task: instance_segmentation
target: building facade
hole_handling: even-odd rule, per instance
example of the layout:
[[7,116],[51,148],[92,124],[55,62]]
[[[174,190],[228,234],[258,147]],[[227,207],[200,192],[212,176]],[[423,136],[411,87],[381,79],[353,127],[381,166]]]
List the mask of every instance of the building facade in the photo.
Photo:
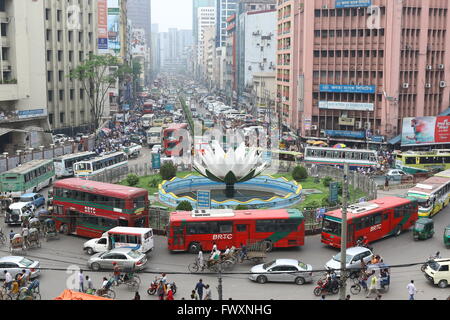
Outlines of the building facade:
[[277,108],[284,124],[304,137],[329,137],[337,140],[346,131],[364,139],[368,134],[390,138],[401,133],[402,117],[435,116],[449,107],[450,85],[450,35],[446,30],[450,24],[449,1],[399,1],[373,0],[369,8],[368,2],[335,0],[301,1],[288,0],[278,3],[278,34]]
[[193,24],[192,22],[193,30],[193,40],[194,44],[197,44],[199,39],[199,33],[198,24],[199,26],[198,19],[198,9],[201,7],[215,7],[216,1],[217,0],[192,0],[193,4]]
[[151,0],[128,0],[127,5],[127,12],[128,18],[132,23],[134,28],[140,29],[144,29],[145,33],[146,39],[147,44],[151,45],[151,35],[152,31],[151,16]]
[[215,27],[216,14],[215,13],[215,7],[199,7],[197,16],[198,18],[197,31],[198,29],[198,40],[196,44],[197,45],[198,59],[199,64],[203,64],[204,54],[205,39],[204,34],[206,29],[210,29],[210,27]]
[[216,0],[216,47],[225,47],[226,43],[227,33],[227,19],[231,16],[236,13],[237,5],[238,0]]
[[1,50],[0,59],[0,153],[8,152],[11,156],[18,150],[24,150],[52,143],[50,134],[46,134],[43,130],[49,130],[46,88],[46,66],[44,1],[31,2],[25,1],[10,1],[0,1]]

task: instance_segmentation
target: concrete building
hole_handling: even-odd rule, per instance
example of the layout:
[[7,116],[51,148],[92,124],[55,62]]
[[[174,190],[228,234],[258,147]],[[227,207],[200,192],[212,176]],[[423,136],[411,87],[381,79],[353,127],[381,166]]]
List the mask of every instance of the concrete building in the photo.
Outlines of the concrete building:
[[132,21],[134,28],[141,29],[145,29],[146,42],[150,47],[151,41],[152,26],[151,21],[151,0],[128,0],[127,5],[127,11],[128,19]]
[[227,19],[231,16],[236,13],[237,5],[238,0],[216,0],[216,47],[225,47],[226,43],[227,33]]
[[227,35],[226,44],[224,74],[224,80],[225,92],[228,98],[228,103],[231,104],[232,100],[236,98],[237,81],[236,80],[237,73],[236,72],[237,68],[236,55],[236,24],[237,18],[236,13],[227,19]]
[[51,135],[45,134],[43,130],[49,130],[46,88],[46,63],[44,15],[44,5],[42,1],[36,2],[4,0],[0,2],[1,49],[0,60],[0,153],[7,152],[11,155],[15,154],[16,150],[25,150],[31,147],[37,147],[51,143]]
[[155,79],[160,70],[161,66],[161,50],[160,46],[159,25],[157,24],[152,24],[151,48],[151,57],[152,61],[151,66],[151,75],[152,73],[151,79]]
[[201,7],[215,7],[216,1],[217,0],[192,0],[193,6],[193,18],[192,22],[193,30],[193,41],[195,45],[198,43],[199,39],[199,33],[198,24],[199,26],[198,19],[198,9]]
[[205,29],[211,27],[211,26],[215,27],[215,21],[216,17],[215,12],[215,7],[199,7],[197,15],[198,21],[197,27],[198,33],[197,49],[198,55],[198,60],[199,64],[203,64],[204,55],[203,57],[205,43],[205,39],[204,35]]
[[252,84],[254,100],[254,105],[259,109],[265,109],[272,108],[275,101],[276,95],[276,72],[274,71],[272,72],[255,72],[253,75],[253,84]]
[[60,132],[72,135],[81,131],[89,131],[92,119],[92,111],[86,93],[81,82],[67,77],[71,70],[77,67],[91,54],[97,54],[97,26],[96,3],[84,0],[82,6],[74,6],[74,2],[45,0],[44,20],[45,24],[45,38],[44,42],[46,50],[46,75],[48,114],[50,125],[54,132]]
[[247,12],[241,14],[239,20],[237,63],[239,72],[238,70],[237,84],[239,92],[243,93],[245,90],[248,94],[252,92],[253,76],[254,72],[274,72],[276,68],[276,10],[259,11]]
[[192,46],[192,30],[179,30],[175,28],[169,28],[168,32],[164,32],[159,34],[160,44],[160,51],[161,67],[166,71],[179,72],[186,69],[187,63],[187,49]]
[[203,40],[202,48],[203,48],[201,68],[203,78],[210,88],[214,87],[215,68],[214,70],[215,60],[215,34],[216,36],[215,30],[215,26],[211,25],[203,28],[202,36]]
[[[283,123],[304,137],[327,137],[342,141],[344,136],[353,141],[365,135],[367,129],[374,135],[389,138],[400,134],[402,117],[435,116],[449,107],[450,91],[450,35],[446,30],[450,24],[449,1],[398,1],[372,0],[372,8],[355,1],[346,2],[333,0],[301,1],[286,0],[278,3],[278,33],[277,108]],[[351,138],[350,132],[357,138]]]

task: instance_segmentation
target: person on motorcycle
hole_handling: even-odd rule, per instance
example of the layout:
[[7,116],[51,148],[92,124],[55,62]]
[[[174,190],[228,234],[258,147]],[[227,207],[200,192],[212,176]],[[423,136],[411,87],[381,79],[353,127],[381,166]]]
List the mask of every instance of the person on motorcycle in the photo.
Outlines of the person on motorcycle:
[[166,286],[167,284],[167,277],[165,273],[162,273],[160,278],[159,280],[162,284]]

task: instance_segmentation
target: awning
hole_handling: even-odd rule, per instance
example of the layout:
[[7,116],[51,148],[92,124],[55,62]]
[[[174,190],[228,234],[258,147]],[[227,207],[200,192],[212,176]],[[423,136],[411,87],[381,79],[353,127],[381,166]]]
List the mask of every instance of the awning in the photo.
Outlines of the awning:
[[388,141],[388,144],[394,145],[400,143],[401,139],[401,135],[399,135],[393,138]]
[[443,112],[438,115],[440,116],[449,116],[450,114],[450,108],[447,109]]
[[0,136],[7,134],[11,132],[28,133],[28,131],[24,130],[17,129],[5,128],[0,128]]
[[59,296],[53,299],[56,300],[113,300],[111,299],[102,297],[74,291],[72,290],[67,290],[67,289],[62,292],[60,296]]

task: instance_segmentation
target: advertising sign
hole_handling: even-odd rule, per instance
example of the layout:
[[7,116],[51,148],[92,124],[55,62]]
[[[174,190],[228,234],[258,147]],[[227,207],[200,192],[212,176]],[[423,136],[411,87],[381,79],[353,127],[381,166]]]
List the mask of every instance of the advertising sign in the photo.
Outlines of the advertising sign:
[[202,191],[198,190],[197,193],[197,209],[210,209],[211,203],[210,197],[211,195],[210,191]]
[[42,109],[35,109],[31,110],[19,110],[18,113],[18,118],[20,119],[27,118],[31,118],[35,117],[44,116],[46,115],[46,110]]
[[106,53],[108,48],[108,4],[107,0],[98,0],[97,4],[98,8],[97,16],[98,34],[98,48],[100,51],[100,53]]
[[374,104],[372,103],[359,103],[343,102],[323,101],[319,101],[319,108],[322,109],[346,110],[368,111],[373,111],[374,109]]
[[141,55],[145,54],[146,41],[145,38],[145,30],[143,29],[134,29],[132,35],[132,51],[133,55]]
[[441,116],[439,117],[427,117],[405,118],[403,120],[402,136],[401,145],[403,146],[421,144],[435,144],[450,143],[450,116]]
[[370,0],[336,0],[336,8],[343,8],[362,7],[368,7],[372,5],[372,1]]
[[157,153],[152,153],[151,156],[152,165],[152,169],[160,169],[161,165],[161,156],[159,152]]
[[354,138],[363,139],[367,136],[364,135],[366,134],[365,131],[353,131],[335,130],[325,130],[325,134],[328,136],[333,137],[339,137]]
[[320,87],[320,91],[323,92],[333,92],[352,93],[375,93],[376,89],[376,85],[343,85],[325,84],[321,84]]
[[112,53],[119,54],[120,52],[120,12],[118,0],[108,0],[108,23],[107,27],[108,33],[108,48]]
[[355,124],[355,118],[350,118],[340,117],[339,120],[339,125],[354,126]]
[[329,187],[329,201],[330,203],[334,203],[338,201],[338,186],[339,186],[338,182],[330,182]]

